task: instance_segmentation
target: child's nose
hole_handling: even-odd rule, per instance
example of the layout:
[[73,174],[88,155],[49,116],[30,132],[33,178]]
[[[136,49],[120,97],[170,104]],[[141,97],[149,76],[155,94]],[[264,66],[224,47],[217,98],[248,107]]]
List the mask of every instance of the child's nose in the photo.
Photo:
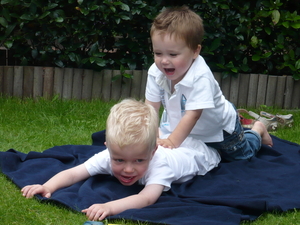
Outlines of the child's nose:
[[167,57],[163,57],[161,63],[162,61],[162,64],[166,65],[167,63],[168,65],[169,61]]
[[124,168],[124,172],[128,173],[132,173],[134,170],[133,166],[130,164],[126,164]]

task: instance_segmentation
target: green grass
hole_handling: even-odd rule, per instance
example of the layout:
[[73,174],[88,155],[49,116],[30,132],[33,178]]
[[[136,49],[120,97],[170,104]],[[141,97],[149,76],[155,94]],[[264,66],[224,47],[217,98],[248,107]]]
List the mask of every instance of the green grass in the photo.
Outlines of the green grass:
[[[73,144],[91,144],[91,134],[98,131],[105,129],[105,123],[111,106],[117,102],[113,101],[107,103],[97,100],[89,102],[72,100],[64,101],[55,98],[51,100],[47,100],[41,99],[37,101],[30,99],[21,100],[13,98],[8,98],[0,97],[0,142],[1,146],[0,151],[5,151],[11,148],[26,153],[30,151],[42,151],[56,145]],[[83,214],[72,211],[59,205],[47,203],[41,203],[35,199],[26,199],[22,197],[19,189],[1,173],[0,175],[0,224],[45,225],[56,225],[60,224],[69,225],[83,224],[87,219]],[[293,128],[280,129],[272,134],[282,138],[300,144],[299,135],[300,137],[300,111],[290,111],[263,107],[259,109],[249,109],[256,112],[263,110],[273,113],[283,113],[281,114],[293,113],[296,122]],[[266,213],[257,220],[248,224],[258,225],[273,224],[299,224],[300,218],[300,212],[296,211],[292,211],[285,213]],[[116,223],[129,224],[142,224],[137,222],[115,221]]]

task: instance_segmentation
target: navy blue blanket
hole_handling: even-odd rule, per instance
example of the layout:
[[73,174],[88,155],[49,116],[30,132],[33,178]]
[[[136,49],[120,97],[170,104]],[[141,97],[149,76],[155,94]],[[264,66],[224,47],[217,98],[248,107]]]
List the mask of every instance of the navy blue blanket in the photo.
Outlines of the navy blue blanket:
[[[163,194],[155,204],[145,208],[128,210],[111,218],[121,218],[159,223],[174,224],[196,224],[238,224],[243,220],[254,220],[265,211],[285,211],[296,208],[300,209],[300,146],[296,144],[272,136],[274,144],[273,148],[263,146],[257,157],[249,161],[223,162],[216,168],[204,176],[198,176],[186,183],[173,185],[171,190]],[[11,149],[6,152],[0,152],[0,161],[1,171],[20,188],[28,184],[43,183],[59,171],[78,165],[105,148],[103,144],[105,137],[104,131],[93,134],[93,145],[73,145],[57,146],[47,150],[42,153],[32,152],[25,154]],[[128,187],[123,186],[113,177],[105,175],[98,175],[70,187],[59,190],[52,195],[51,201],[59,202],[75,210],[80,211],[95,203],[101,203],[120,198],[139,192],[143,187],[136,185]],[[50,201],[40,196],[36,196],[41,200]]]

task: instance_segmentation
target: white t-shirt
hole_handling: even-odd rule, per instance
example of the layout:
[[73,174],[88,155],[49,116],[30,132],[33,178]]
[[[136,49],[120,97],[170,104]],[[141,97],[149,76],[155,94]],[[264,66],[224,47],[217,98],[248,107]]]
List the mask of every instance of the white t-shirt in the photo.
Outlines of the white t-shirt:
[[171,94],[170,87],[170,82],[154,63],[150,68],[148,72],[148,77],[145,96],[147,100],[154,102],[159,102],[161,101],[165,109],[161,118],[161,122],[160,127],[162,132],[166,134],[172,133],[180,121],[186,110],[192,110],[203,109],[202,115],[193,128],[189,136],[196,138],[205,142],[218,142],[223,141],[223,130],[224,130],[231,134],[234,130],[236,119],[236,111],[230,102],[226,100],[220,88],[211,71],[203,58],[199,54],[182,80],[174,86],[175,91]]
[[[218,166],[220,159],[218,152],[214,149],[205,145],[204,143],[189,137],[182,143],[181,147],[174,149],[170,149],[159,146],[151,161],[148,169],[144,176],[138,181],[140,185],[159,184],[164,186],[164,192],[170,189],[172,183],[181,183],[189,180],[198,175],[204,175],[209,171]],[[109,174],[113,176],[111,166],[109,150],[107,149],[94,155],[84,163],[90,175],[93,176],[99,174]]]

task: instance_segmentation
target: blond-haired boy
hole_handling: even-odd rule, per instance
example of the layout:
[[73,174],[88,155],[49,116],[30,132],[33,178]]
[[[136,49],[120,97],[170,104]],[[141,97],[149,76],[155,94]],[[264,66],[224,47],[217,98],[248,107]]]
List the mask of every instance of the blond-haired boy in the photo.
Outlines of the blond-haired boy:
[[94,204],[88,208],[82,210],[90,220],[102,220],[108,216],[118,214],[128,209],[145,207],[155,203],[163,191],[169,190],[172,182],[180,183],[191,179],[196,175],[203,175],[218,165],[220,158],[217,151],[191,138],[187,139],[179,149],[172,151],[156,145],[156,140],[158,128],[158,118],[155,110],[151,105],[138,101],[130,99],[126,99],[112,107],[107,121],[106,138],[106,143],[107,149],[93,156],[84,163],[70,169],[60,172],[43,184],[37,184],[25,186],[22,190],[23,196],[30,198],[37,194],[50,198],[52,193],[61,188],[68,186],[97,174],[109,174],[116,177],[123,185],[129,186],[137,182],[145,186],[139,193],[117,200],[101,204]]

